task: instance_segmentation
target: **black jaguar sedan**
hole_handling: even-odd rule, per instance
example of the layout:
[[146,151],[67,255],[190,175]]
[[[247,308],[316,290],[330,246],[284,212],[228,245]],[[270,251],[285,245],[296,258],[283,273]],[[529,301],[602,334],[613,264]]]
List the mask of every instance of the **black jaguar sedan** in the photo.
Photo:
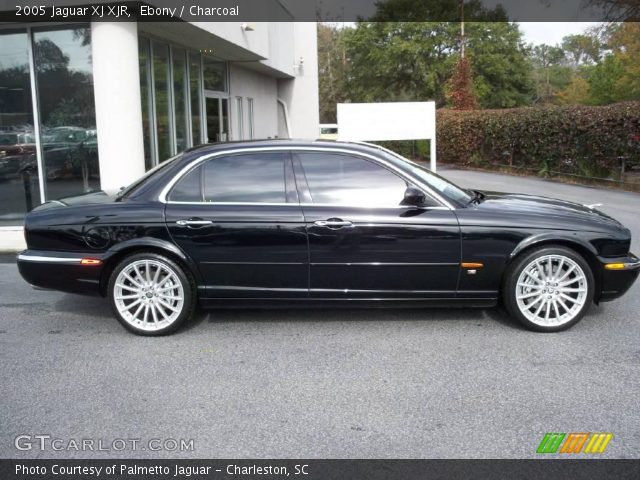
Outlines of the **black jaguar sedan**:
[[148,336],[173,332],[193,314],[196,305],[277,306],[493,306],[501,300],[510,314],[531,330],[550,332],[566,329],[580,320],[592,303],[617,299],[629,289],[640,272],[640,260],[629,252],[631,232],[612,218],[588,206],[529,195],[484,192],[462,189],[419,165],[376,145],[319,141],[274,140],[199,146],[159,165],[115,196],[97,193],[45,203],[27,215],[24,229],[28,248],[17,257],[22,278],[36,287],[108,297],[116,318],[130,331]]

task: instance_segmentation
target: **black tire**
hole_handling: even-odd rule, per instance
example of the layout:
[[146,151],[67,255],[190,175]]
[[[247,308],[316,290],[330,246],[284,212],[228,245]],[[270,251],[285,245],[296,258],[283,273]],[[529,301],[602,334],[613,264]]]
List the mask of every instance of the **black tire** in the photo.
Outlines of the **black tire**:
[[[581,320],[593,303],[595,287],[594,275],[588,263],[582,256],[572,249],[562,246],[551,245],[532,249],[518,256],[506,270],[502,290],[502,297],[504,305],[509,314],[529,330],[541,332],[556,332],[568,329]],[[584,272],[586,291],[583,305],[573,313],[567,316],[567,320],[557,325],[541,325],[527,318],[519,306],[517,296],[518,280],[525,269],[536,260],[550,255],[563,256],[573,261]],[[542,286],[543,297],[552,298],[556,295],[555,287],[558,283],[551,283],[550,287]],[[552,303],[542,298],[541,303],[546,305],[545,302]],[[565,314],[570,312],[565,309],[561,309]],[[551,287],[554,291],[546,291]],[[538,307],[532,307],[535,311]],[[537,295],[533,299],[537,299]]]
[[[157,253],[147,252],[138,252],[124,258],[118,263],[110,275],[107,292],[114,315],[125,328],[136,334],[146,336],[157,336],[166,335],[174,332],[186,321],[192,317],[197,303],[197,290],[194,279],[188,270],[175,261]],[[182,288],[182,305],[175,318],[165,326],[151,330],[138,327],[128,320],[121,314],[117,304],[116,295],[116,282],[123,270],[142,261],[151,261],[154,266],[160,265],[174,273],[178,282],[170,284]],[[163,307],[163,310],[173,316],[167,309]]]

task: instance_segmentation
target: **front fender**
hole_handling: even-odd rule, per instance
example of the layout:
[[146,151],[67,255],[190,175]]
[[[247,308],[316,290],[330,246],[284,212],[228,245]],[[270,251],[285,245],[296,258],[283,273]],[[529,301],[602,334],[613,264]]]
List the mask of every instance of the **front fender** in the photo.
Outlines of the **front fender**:
[[523,251],[534,246],[553,242],[570,246],[571,245],[575,245],[584,249],[585,249],[595,256],[597,256],[598,252],[592,244],[579,236],[577,232],[571,232],[561,233],[557,232],[545,232],[529,236],[519,242],[509,255],[509,262]]

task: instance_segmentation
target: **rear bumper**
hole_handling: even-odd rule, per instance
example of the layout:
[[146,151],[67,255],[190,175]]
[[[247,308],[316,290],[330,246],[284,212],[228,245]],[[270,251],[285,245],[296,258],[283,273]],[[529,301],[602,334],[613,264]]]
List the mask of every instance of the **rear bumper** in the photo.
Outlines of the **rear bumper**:
[[[103,267],[102,263],[96,264],[82,264],[83,257],[77,253],[67,252],[55,252],[26,250],[17,255],[17,264],[19,272],[25,281],[37,288],[56,290],[65,292],[89,295],[100,295],[100,280]],[[91,256],[92,259],[101,260],[100,256]]]
[[[602,264],[602,276],[601,293],[599,301],[610,301],[618,298],[626,293],[636,280],[640,272],[640,259],[633,254],[629,254],[629,256],[617,258],[601,258],[599,259]],[[615,266],[615,269],[610,269],[606,266]]]

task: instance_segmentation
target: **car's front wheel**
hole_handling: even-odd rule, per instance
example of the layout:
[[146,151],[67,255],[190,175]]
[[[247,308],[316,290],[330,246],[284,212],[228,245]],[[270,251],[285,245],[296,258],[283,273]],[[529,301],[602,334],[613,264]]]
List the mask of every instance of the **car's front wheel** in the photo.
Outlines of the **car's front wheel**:
[[155,336],[171,333],[193,314],[196,301],[194,283],[189,274],[180,265],[168,258],[154,253],[137,253],[127,257],[116,266],[110,277],[108,288],[109,297],[115,316],[128,330],[141,335]]
[[523,325],[532,330],[544,332],[554,332],[567,329],[579,321],[590,307],[594,297],[594,278],[590,267],[583,257],[571,249],[560,246],[552,246],[535,249],[515,260],[508,270],[503,290],[503,297],[505,306],[511,315],[519,320]]

